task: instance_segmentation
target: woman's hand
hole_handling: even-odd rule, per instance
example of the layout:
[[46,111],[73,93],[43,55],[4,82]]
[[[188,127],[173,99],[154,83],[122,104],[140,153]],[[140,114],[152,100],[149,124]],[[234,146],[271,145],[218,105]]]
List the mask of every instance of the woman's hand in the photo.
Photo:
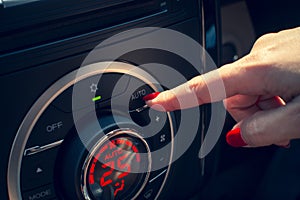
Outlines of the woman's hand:
[[[195,106],[217,101],[224,100],[224,104],[226,108],[237,122],[235,129],[240,127],[242,139],[250,146],[264,146],[275,144],[283,146],[288,145],[291,139],[300,138],[300,28],[295,28],[277,33],[267,34],[258,39],[255,43],[250,53],[244,57],[233,63],[225,65],[218,69],[194,78],[186,83],[175,88],[161,93],[155,99],[147,101],[147,104],[153,108],[162,106],[167,111],[171,111]],[[215,77],[220,77],[224,84],[226,92],[226,96],[220,94],[217,88],[213,91],[207,90],[221,80]],[[193,92],[195,93],[199,103],[189,102],[189,96]],[[180,104],[177,100],[178,97],[185,102]]]

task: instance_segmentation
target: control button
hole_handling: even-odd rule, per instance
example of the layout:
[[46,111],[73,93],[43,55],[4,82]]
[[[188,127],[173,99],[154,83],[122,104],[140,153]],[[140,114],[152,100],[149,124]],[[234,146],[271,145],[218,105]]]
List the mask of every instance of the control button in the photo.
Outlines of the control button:
[[160,137],[160,143],[162,143],[166,142],[166,134],[161,134]]
[[56,197],[53,185],[51,184],[44,186],[24,193],[23,195],[23,199],[26,200],[48,200],[52,199]]
[[165,118],[166,114],[161,112],[156,111],[150,108],[145,104],[144,97],[148,95],[149,94],[153,93],[153,89],[152,89],[147,85],[143,85],[134,91],[130,99],[129,106],[129,112],[131,117],[134,122],[140,126],[147,126],[151,122],[157,127],[158,127],[162,128],[164,125],[166,117]]
[[[164,148],[159,150],[162,151],[160,155],[156,154],[152,154],[152,162],[155,164],[153,165],[162,166],[168,166],[169,164],[171,154],[170,149],[171,148]],[[158,148],[157,147],[156,145],[154,149]]]
[[64,124],[63,121],[57,121],[59,122],[55,122],[46,126],[46,130],[49,134],[50,133],[57,131],[59,129],[63,128]]
[[148,105],[144,105],[144,106],[137,108],[133,110],[129,110],[129,113],[134,113],[135,112],[139,113],[145,110],[146,109],[150,108],[149,107]]
[[90,86],[90,92],[92,93],[96,93],[98,89],[98,85],[96,83],[92,83]]
[[145,199],[150,199],[153,193],[153,189],[150,189],[146,191],[144,195],[143,195]]
[[154,91],[151,87],[144,82],[139,79],[133,77],[131,78],[125,93],[122,98],[123,98],[128,107],[128,101],[129,103],[129,110],[134,110],[138,108],[142,107],[145,105],[145,101],[142,99],[149,94],[153,93]]
[[158,143],[159,141],[160,146],[164,146],[165,145],[169,142],[171,141],[170,134],[165,134],[167,133],[163,132],[157,135],[159,135],[157,138]]
[[46,150],[59,146],[63,141],[64,140],[59,140],[59,141],[43,146],[36,146],[28,148],[24,151],[24,156],[29,156],[34,154],[39,153]]
[[143,191],[141,195],[140,195],[138,199],[145,199],[143,200],[155,199],[156,196],[165,178],[165,177],[167,170],[165,169],[163,170],[159,170],[151,173],[149,180],[149,181],[146,187]]
[[[97,104],[106,102],[112,98],[124,93],[127,87],[130,80],[129,76],[119,73],[106,73],[101,76],[92,76],[80,81],[73,86],[69,88],[65,91],[57,98],[56,98],[52,104],[56,107],[66,112],[72,112],[72,103],[75,111],[80,109],[89,107]],[[72,98],[76,98],[76,99],[72,101]]]
[[149,182],[148,182],[147,186],[143,192],[141,196],[141,197],[143,197],[138,199],[143,199],[147,200],[150,199],[154,199],[156,196],[162,184],[165,179],[167,172],[167,168],[163,168],[163,169],[151,172],[151,174],[149,178]]
[[144,191],[142,193],[139,197],[138,199],[145,199],[143,200],[155,199],[156,196],[161,186],[162,182],[161,183],[153,184],[148,184]]
[[151,93],[153,93],[153,90],[147,85],[143,84],[143,85],[139,87],[133,91],[132,91],[130,100],[129,105],[129,109],[132,110],[142,107],[145,105],[145,100],[144,102],[143,97]]
[[43,172],[43,168],[42,170],[39,166],[36,171],[36,174],[41,173]]
[[150,177],[149,183],[155,183],[159,182],[158,183],[164,180],[165,174],[166,176],[167,169],[163,169],[165,170],[159,170],[152,173]]
[[149,107],[144,103],[146,102],[142,99],[147,95],[153,93],[154,91],[151,87],[147,85],[143,82],[135,78],[131,78],[130,82],[126,91],[126,95],[122,95],[124,96],[122,98],[124,102],[127,102],[127,105],[123,105],[127,107],[129,102],[129,113],[131,118],[134,122],[140,126],[145,126],[149,124],[150,123],[149,112]]
[[160,116],[156,115],[155,117],[155,121],[158,123],[159,123],[161,119]]
[[54,148],[40,153],[29,156],[23,157],[21,171],[21,179],[22,191],[25,191],[33,189],[50,183],[53,182],[53,176],[55,164],[57,153],[58,148]]
[[165,113],[157,113],[157,114],[150,118],[154,118],[154,123],[156,123],[159,128],[157,131],[157,135],[156,133],[153,137],[154,143],[156,147],[155,150],[157,150],[167,145],[171,142],[171,132],[169,123],[170,124],[167,118],[166,117]]
[[157,154],[153,154],[152,157],[153,163],[160,163],[157,165],[162,166],[168,166],[170,159],[171,153],[171,149],[172,147],[170,143],[171,143],[171,137],[170,130],[169,130],[165,127],[158,133],[151,138],[153,142],[152,151],[161,151],[161,153]]
[[26,148],[26,149],[34,147],[40,147],[49,145],[63,139],[73,126],[73,118],[71,113],[65,113],[56,108],[52,106],[49,106],[39,119],[33,129],[27,143]]

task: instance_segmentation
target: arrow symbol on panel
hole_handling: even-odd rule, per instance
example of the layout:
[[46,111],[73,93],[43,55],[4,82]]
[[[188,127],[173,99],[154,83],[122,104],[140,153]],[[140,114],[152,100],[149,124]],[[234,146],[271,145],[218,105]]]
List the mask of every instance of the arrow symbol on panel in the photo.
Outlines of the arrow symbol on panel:
[[36,170],[36,173],[40,173],[44,171],[42,169],[38,167]]

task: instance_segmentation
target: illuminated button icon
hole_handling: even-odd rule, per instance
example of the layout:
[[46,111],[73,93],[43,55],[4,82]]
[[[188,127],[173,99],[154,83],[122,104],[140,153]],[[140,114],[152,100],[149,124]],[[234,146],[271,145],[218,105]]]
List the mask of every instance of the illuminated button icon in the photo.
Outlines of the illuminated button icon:
[[96,93],[96,92],[98,89],[97,84],[93,83],[90,85],[90,89],[92,93]]
[[166,141],[166,135],[164,134],[160,136],[160,142],[162,143]]
[[91,101],[95,102],[102,99],[102,96],[97,96],[91,99],[93,100]]
[[160,117],[158,116],[156,116],[155,121],[158,122],[160,121]]
[[149,199],[152,195],[153,191],[153,189],[149,189],[146,193],[145,191],[144,197],[145,199]]
[[36,173],[38,174],[44,171],[39,167],[36,169]]

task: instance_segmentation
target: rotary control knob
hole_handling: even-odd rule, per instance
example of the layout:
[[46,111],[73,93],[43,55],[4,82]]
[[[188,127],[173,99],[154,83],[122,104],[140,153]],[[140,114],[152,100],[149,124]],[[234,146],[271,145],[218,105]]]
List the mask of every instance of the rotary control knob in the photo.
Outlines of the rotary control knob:
[[[104,136],[99,138],[98,134],[90,134],[91,139],[86,147],[77,135],[73,134],[68,137],[61,149],[61,153],[56,168],[56,172],[57,188],[62,198],[69,199],[76,199],[81,198],[87,200],[118,200],[135,199],[141,192],[145,186],[149,178],[151,167],[151,158],[150,149],[146,140],[142,138],[132,123],[131,123],[124,118],[122,127],[126,127],[126,123],[128,128],[121,128],[116,125],[111,125],[112,116],[107,116],[100,120],[103,125]],[[109,121],[110,125],[105,126]]]
[[95,146],[94,150],[86,160],[84,165],[83,180],[82,188],[86,199],[133,199],[138,196],[141,190],[144,186],[148,177],[148,173],[151,161],[150,159],[149,148],[146,142],[136,133],[132,130],[128,129],[126,130],[117,130],[108,134],[108,137]]
[[[25,199],[31,195],[49,194],[48,198],[64,199],[93,200],[102,199],[106,200],[115,199],[155,199],[161,194],[169,173],[173,154],[174,116],[170,113],[160,113],[145,107],[145,102],[141,99],[144,95],[157,91],[163,90],[150,75],[141,76],[133,65],[116,62],[110,63],[104,62],[86,66],[83,71],[74,71],[60,79],[47,90],[38,100],[31,109],[18,132],[12,149],[8,171],[8,184],[10,188],[16,188],[16,191],[9,191],[10,199]],[[60,130],[55,134],[42,134],[41,129],[47,125],[48,119],[60,123]],[[47,165],[47,170],[37,171],[34,177],[29,172],[34,163],[39,167],[40,163]],[[75,95],[78,102],[73,102],[74,88],[80,95]],[[74,76],[78,76],[77,82],[74,82]],[[68,122],[63,124],[61,117]],[[98,76],[102,75],[97,85]],[[108,63],[111,68],[106,69]],[[22,175],[18,176],[20,170]]]

